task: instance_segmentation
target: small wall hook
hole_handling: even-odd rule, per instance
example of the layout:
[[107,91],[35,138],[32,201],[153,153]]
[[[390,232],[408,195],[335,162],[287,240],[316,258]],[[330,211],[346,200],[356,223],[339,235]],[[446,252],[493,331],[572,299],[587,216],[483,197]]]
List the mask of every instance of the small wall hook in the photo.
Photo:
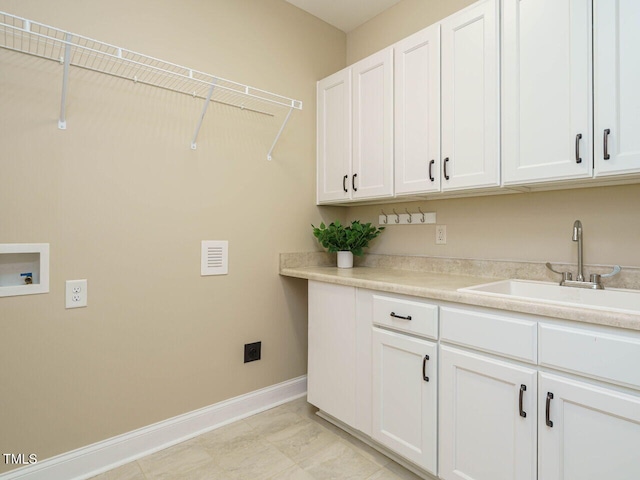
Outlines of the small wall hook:
[[420,207],[418,207],[419,213],[421,213],[422,214],[421,223],[424,223],[425,221],[425,216],[424,211],[423,213]]
[[407,210],[409,209],[405,208],[405,211],[408,215],[408,219],[407,221],[410,225],[412,222],[412,214]]
[[394,215],[395,213],[396,217],[395,223],[398,224],[400,222],[400,218],[398,213],[395,211],[395,207],[393,210],[392,208]]
[[381,209],[381,214],[384,215],[385,219],[384,220],[384,224],[387,224],[388,222],[388,218],[387,214],[382,210],[384,209]]

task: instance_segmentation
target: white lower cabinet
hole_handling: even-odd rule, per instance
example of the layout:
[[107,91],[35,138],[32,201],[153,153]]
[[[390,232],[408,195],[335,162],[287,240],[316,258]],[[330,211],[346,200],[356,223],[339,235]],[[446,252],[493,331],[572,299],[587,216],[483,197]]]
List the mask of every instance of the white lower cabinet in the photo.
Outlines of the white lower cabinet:
[[323,411],[426,472],[445,480],[639,480],[640,474],[640,377],[637,373],[640,356],[640,332],[582,324],[465,305],[431,303],[419,298],[311,281],[309,285],[309,328],[308,401]]
[[539,478],[546,480],[599,480],[603,479],[636,480],[640,478],[640,457],[637,452],[640,441],[640,398],[610,389],[555,375],[541,372],[539,380]]
[[441,345],[440,352],[441,373],[440,377],[439,468],[440,478],[447,480],[536,480],[536,370],[485,356]]
[[307,398],[309,402],[341,422],[368,435],[371,435],[371,315],[372,291],[320,282],[309,281],[308,290],[308,373]]
[[351,426],[355,426],[356,412],[356,292],[356,288],[309,281],[308,366],[308,401],[322,410]]
[[381,444],[411,461],[418,466],[436,475],[437,458],[437,344],[403,334],[389,331],[374,327],[372,344],[373,354],[373,369],[372,373],[373,393],[372,409],[373,413],[373,438]]

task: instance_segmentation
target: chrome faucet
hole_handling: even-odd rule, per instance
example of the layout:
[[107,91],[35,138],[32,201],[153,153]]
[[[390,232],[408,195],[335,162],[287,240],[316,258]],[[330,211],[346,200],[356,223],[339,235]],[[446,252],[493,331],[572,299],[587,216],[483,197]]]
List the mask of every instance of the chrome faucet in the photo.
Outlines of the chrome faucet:
[[581,220],[575,220],[573,227],[572,241],[578,242],[578,270],[576,280],[573,280],[571,272],[562,272],[554,270],[549,262],[546,263],[546,267],[553,272],[562,275],[562,279],[559,286],[564,286],[594,289],[605,289],[600,279],[611,277],[622,271],[620,265],[615,265],[612,272],[607,274],[591,274],[589,281],[585,281],[583,267],[583,232]]
[[582,225],[580,220],[575,220],[573,227],[573,233],[572,240],[578,243],[578,270],[577,274],[576,281],[580,282],[584,282],[583,259],[583,240]]

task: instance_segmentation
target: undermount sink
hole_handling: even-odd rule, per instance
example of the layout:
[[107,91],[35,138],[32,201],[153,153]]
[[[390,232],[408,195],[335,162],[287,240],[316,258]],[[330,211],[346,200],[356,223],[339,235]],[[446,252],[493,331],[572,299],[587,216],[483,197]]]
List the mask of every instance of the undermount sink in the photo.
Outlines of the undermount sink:
[[525,300],[534,300],[538,302],[574,307],[589,308],[618,313],[640,314],[640,290],[612,289],[599,290],[583,289],[561,286],[556,283],[524,280],[504,280],[460,289],[457,291],[497,297]]

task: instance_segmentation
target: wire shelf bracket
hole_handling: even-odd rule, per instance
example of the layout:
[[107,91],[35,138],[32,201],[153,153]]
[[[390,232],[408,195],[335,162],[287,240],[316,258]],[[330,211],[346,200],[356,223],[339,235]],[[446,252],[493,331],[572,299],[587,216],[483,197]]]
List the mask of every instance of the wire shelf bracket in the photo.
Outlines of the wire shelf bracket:
[[58,129],[66,129],[66,101],[67,91],[69,72],[70,61],[71,55],[71,47],[70,43],[71,39],[71,35],[67,33],[65,36],[67,42],[65,47],[63,75],[60,116],[58,123]]
[[267,155],[267,160],[270,161],[272,160],[272,154],[275,147],[283,132],[285,127],[288,122],[293,111],[294,107],[292,106],[289,110],[281,127]]
[[58,129],[67,129],[66,106],[70,66],[77,67],[188,95],[206,100],[190,145],[192,149],[196,149],[198,136],[208,107],[211,102],[270,117],[276,122],[284,118],[266,159],[271,160],[273,152],[294,110],[302,110],[302,102],[276,94],[125,49],[0,11],[0,47],[6,49],[58,62],[63,65],[61,104]]
[[194,134],[191,144],[191,149],[195,150],[197,147],[197,138],[205,116],[206,112],[211,100],[215,86],[215,79],[211,85],[205,102],[203,106],[203,109]]

